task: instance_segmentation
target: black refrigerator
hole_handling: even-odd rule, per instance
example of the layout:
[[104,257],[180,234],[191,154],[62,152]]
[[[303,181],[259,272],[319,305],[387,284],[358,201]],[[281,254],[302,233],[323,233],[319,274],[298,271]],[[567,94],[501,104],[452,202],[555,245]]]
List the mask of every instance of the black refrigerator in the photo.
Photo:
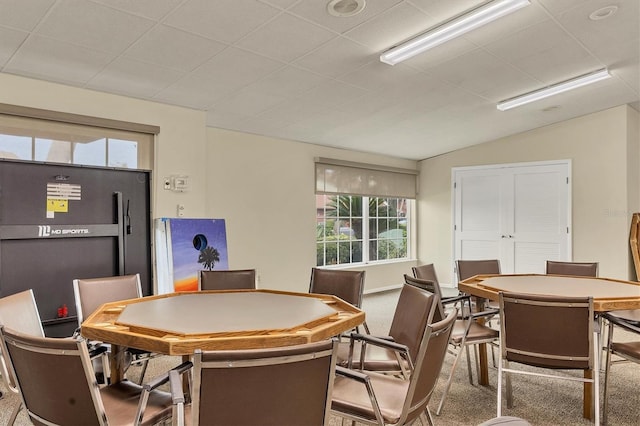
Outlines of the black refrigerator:
[[74,278],[92,278],[140,273],[143,295],[152,294],[150,183],[151,173],[147,171],[0,160],[0,298],[29,289],[33,290],[46,336],[54,337],[70,336],[78,325],[72,283]]

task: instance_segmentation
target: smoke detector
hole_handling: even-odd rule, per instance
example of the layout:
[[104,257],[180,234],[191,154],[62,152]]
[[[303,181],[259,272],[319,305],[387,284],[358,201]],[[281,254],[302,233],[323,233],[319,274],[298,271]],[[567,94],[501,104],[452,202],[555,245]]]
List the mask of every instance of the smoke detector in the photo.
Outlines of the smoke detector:
[[365,8],[366,4],[366,0],[331,0],[327,5],[327,10],[330,15],[337,17],[351,17],[356,15],[360,13]]

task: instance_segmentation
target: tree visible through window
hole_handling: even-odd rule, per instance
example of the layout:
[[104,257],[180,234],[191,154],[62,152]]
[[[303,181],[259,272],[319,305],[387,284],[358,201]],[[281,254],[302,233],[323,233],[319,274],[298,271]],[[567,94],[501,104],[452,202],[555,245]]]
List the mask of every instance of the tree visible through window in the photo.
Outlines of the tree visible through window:
[[372,262],[407,258],[408,252],[407,226],[408,222],[408,199],[353,196],[347,195],[317,195],[317,266]]

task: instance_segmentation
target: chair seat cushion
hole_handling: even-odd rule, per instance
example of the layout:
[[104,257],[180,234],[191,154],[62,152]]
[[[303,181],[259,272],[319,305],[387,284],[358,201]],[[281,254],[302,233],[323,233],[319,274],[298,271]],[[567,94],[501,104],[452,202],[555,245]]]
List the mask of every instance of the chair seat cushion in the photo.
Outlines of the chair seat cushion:
[[625,355],[632,358],[640,360],[640,341],[635,341],[633,342],[619,342],[611,343],[611,346],[614,352]]
[[[366,345],[366,355],[364,365],[360,366],[361,348],[362,347],[359,343],[354,345],[354,350],[352,358],[352,368],[380,372],[397,372],[401,371],[395,351],[370,344]],[[344,367],[348,367],[349,347],[349,342],[343,342],[338,345],[337,364]],[[402,362],[405,369],[409,369],[409,363],[403,359]]]
[[[110,426],[125,425],[129,425],[133,423],[138,406],[140,395],[142,392],[142,387],[127,380],[100,389],[100,391],[106,414]],[[171,416],[172,402],[171,393],[155,390],[149,394],[147,406],[144,413],[142,425],[152,425]]]
[[[396,378],[382,374],[370,373],[369,375],[373,389],[377,399],[381,412],[386,424],[395,424],[399,421],[403,405],[404,399],[408,391],[409,381]],[[339,376],[335,378],[332,394],[332,408],[343,413],[350,413],[368,419],[375,420],[375,415],[371,404],[371,400],[364,385],[354,380]]]
[[[472,322],[467,336],[466,341],[470,343],[476,341],[487,341],[497,339],[499,335],[498,331],[489,327],[481,325],[476,322]],[[467,324],[466,321],[460,320],[455,322],[453,333],[452,331],[451,341],[456,344],[460,344],[464,335],[465,328]]]

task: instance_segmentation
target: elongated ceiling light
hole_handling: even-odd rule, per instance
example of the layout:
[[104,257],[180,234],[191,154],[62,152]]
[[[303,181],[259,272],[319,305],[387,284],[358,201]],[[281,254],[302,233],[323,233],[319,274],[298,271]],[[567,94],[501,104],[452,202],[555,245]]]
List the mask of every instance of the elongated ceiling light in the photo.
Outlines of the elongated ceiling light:
[[502,101],[497,104],[497,109],[503,111],[558,94],[580,87],[606,79],[612,77],[606,68],[597,71],[582,75],[578,77],[568,80],[534,91],[506,100]]
[[530,0],[495,0],[471,10],[455,18],[389,50],[380,55],[380,61],[390,65],[394,65],[461,35],[517,10],[530,4]]

